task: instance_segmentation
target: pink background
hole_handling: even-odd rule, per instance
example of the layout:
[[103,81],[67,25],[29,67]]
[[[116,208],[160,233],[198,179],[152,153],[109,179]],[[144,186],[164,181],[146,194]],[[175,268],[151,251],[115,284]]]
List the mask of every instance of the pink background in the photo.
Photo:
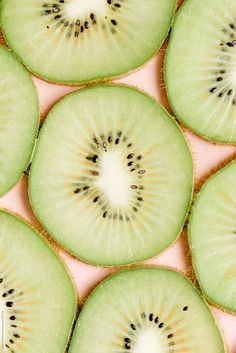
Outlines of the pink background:
[[[211,172],[230,159],[236,156],[236,147],[216,145],[203,140],[185,129],[185,133],[189,141],[193,156],[195,168],[195,184],[197,188],[207,177]],[[130,76],[116,81],[126,83],[142,89],[153,96],[170,111],[166,97],[163,78],[163,61],[165,53],[165,44],[157,56],[143,68]],[[59,253],[65,261],[74,279],[78,289],[80,305],[94,286],[112,271],[111,269],[102,268],[98,268],[85,264],[71,256],[62,249],[58,248]],[[28,220],[38,228],[42,229],[33,214],[29,205],[27,194],[27,178],[25,175],[17,186],[6,195],[0,199],[0,206],[16,212]],[[155,264],[171,266],[181,270],[188,274],[191,273],[191,262],[186,237],[186,231],[184,231],[178,242],[171,248],[158,257],[146,262]],[[39,93],[42,117],[43,119],[51,107],[62,97],[76,88],[58,86],[47,83],[38,79],[34,78]],[[236,353],[236,316],[231,315],[220,310],[212,308],[218,322],[224,334],[229,353]]]

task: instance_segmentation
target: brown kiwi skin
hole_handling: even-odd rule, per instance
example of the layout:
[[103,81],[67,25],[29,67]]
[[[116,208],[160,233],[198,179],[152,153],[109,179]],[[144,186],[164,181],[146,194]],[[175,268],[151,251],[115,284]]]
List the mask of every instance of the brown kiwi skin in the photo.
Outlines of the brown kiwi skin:
[[223,162],[221,162],[219,166],[215,168],[208,174],[208,177],[204,177],[202,181],[200,183],[201,187],[199,187],[197,191],[194,193],[193,198],[193,202],[190,209],[190,213],[188,223],[188,242],[190,250],[191,256],[191,262],[194,273],[194,276],[198,290],[202,292],[202,297],[211,305],[219,309],[225,313],[228,313],[234,316],[236,316],[236,311],[233,311],[220,305],[215,302],[210,298],[209,297],[202,287],[198,279],[197,270],[196,268],[193,254],[192,249],[190,237],[190,228],[191,220],[193,216],[193,210],[202,190],[204,190],[205,186],[217,175],[226,168],[230,166],[232,164],[236,163],[236,155],[235,153],[232,157],[228,158]]
[[46,239],[46,237],[28,221],[20,215],[5,208],[0,208],[0,212],[2,212],[6,214],[11,214],[9,215],[13,216],[26,225],[37,234],[52,251],[54,255],[57,259],[63,266],[67,274],[71,281],[74,293],[74,300],[77,305],[75,305],[74,310],[74,314],[70,331],[69,332],[67,341],[64,353],[67,353],[67,350],[72,337],[75,324],[79,314],[78,299],[78,294],[74,279],[73,278],[71,274],[59,255],[58,254],[54,245]]
[[[175,15],[175,11],[177,10],[178,6],[178,0],[175,0],[175,9],[169,23],[169,30],[162,40],[159,46],[152,55],[148,58],[141,64],[137,67],[121,74],[107,77],[99,79],[99,78],[92,79],[88,81],[73,82],[61,81],[55,81],[48,79],[45,77],[40,76],[23,63],[22,59],[16,54],[11,46],[4,33],[4,32],[3,28],[0,28],[0,33],[2,36],[0,35],[0,39],[8,46],[12,53],[14,53],[15,57],[25,66],[27,70],[33,74],[36,77],[46,82],[56,84],[54,85],[59,85],[73,87],[77,86],[80,87],[85,87],[92,86],[105,83],[125,77],[130,75],[140,70],[141,69],[153,59],[159,51],[164,43],[173,24]],[[0,24],[1,22],[1,13],[0,15]]]
[[[176,120],[196,135],[203,139],[204,140],[213,144],[225,146],[229,146],[236,145],[236,140],[231,142],[226,141],[223,139],[215,139],[201,133],[196,130],[193,130],[191,126],[185,121],[175,113],[174,106],[172,103],[171,97],[170,97],[167,86],[168,86],[166,77],[167,67],[167,59],[169,48],[168,44],[166,50],[164,64],[164,70],[163,68],[164,75],[165,89],[169,105],[170,105],[172,111],[176,116]],[[175,23],[175,18],[185,5],[189,0],[185,0],[184,2],[175,14],[173,18],[172,26],[172,28]],[[173,36],[171,32],[169,39],[169,45],[170,43],[171,43],[173,39],[172,38]]]
[[124,266],[121,267],[111,274],[106,275],[106,277],[93,287],[89,294],[85,298],[82,303],[82,308],[90,296],[91,295],[97,290],[98,286],[102,285],[105,281],[114,276],[115,276],[120,273],[129,271],[130,270],[139,269],[152,268],[159,269],[163,269],[176,272],[188,281],[202,299],[209,310],[212,314],[214,321],[215,324],[219,331],[220,335],[221,336],[224,348],[224,353],[229,353],[224,335],[218,323],[213,314],[210,306],[206,298],[201,292],[198,287],[195,286],[193,282],[192,277],[191,275],[187,275],[182,271],[174,267],[159,265],[151,264],[153,265],[143,264],[132,264],[134,265]]
[[[189,210],[192,203],[192,199],[194,190],[194,177],[193,168],[194,170],[193,159],[191,168],[192,170],[192,188],[188,207],[186,210],[186,215],[184,219],[179,233],[173,242],[166,248],[162,252],[157,254],[150,258],[144,258],[137,262],[132,262],[125,265],[103,265],[91,262],[89,262],[83,258],[79,257],[70,249],[66,248],[66,251],[74,258],[86,264],[91,265],[95,267],[112,268],[116,269],[135,264],[142,264],[144,261],[156,258],[157,256],[171,248],[178,240],[180,237],[186,223],[186,221],[189,215]],[[142,90],[132,85],[111,83],[108,83],[99,85],[99,87],[107,86],[124,87],[128,87],[133,89],[147,96],[153,100],[155,104],[160,105],[167,115],[177,127],[185,140],[191,155],[192,155],[190,145],[188,141],[180,127],[177,123],[175,117],[171,116],[165,108],[159,103],[157,101],[154,97]],[[65,245],[61,242],[58,241],[53,238],[53,241],[65,250]],[[31,201],[31,196],[28,188],[28,196],[31,207],[34,213],[33,204]],[[59,101],[61,102],[65,97],[79,91],[75,91],[67,94]],[[82,88],[88,90],[94,88],[94,86],[90,86]],[[39,221],[44,228],[43,222],[35,215],[35,216]],[[44,127],[43,125],[40,131],[39,136]],[[55,108],[52,107],[48,114]],[[37,144],[34,150],[34,152],[37,148]],[[30,178],[30,169],[29,171],[29,180]],[[33,161],[34,156],[31,160]],[[47,229],[46,232],[47,234]]]

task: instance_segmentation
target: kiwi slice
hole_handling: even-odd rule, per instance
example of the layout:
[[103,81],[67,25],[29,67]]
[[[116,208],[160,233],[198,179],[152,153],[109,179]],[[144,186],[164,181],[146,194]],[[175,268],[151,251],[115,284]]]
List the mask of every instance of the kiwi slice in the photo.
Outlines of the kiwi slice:
[[232,162],[210,178],[203,187],[198,196],[193,209],[189,229],[189,240],[192,252],[193,263],[198,281],[204,294],[211,302],[232,312],[236,313],[236,290],[235,286],[236,274],[235,244],[236,234],[235,212],[236,210],[236,186],[235,182],[236,162]]
[[105,266],[128,264],[152,257],[170,246],[181,232],[192,194],[192,158],[186,141],[179,127],[155,101],[143,93],[125,86],[105,85],[80,90],[65,97],[52,109],[41,131],[30,173],[29,190],[32,208],[38,218],[52,236],[72,253],[87,262]]
[[56,254],[41,236],[30,226],[20,219],[0,209],[0,259],[1,263],[0,278],[0,295],[1,299],[0,320],[0,351],[8,353],[33,353],[37,352],[58,353],[64,353],[67,345],[75,315],[76,309],[76,296],[75,291],[69,276],[62,263]]
[[0,76],[0,149],[1,153],[0,162],[0,197],[8,191],[18,182],[29,163],[34,145],[39,123],[39,105],[35,87],[30,76],[23,66],[17,61],[7,48],[0,46]]
[[148,4],[142,0],[2,0],[1,23],[3,33],[8,44],[30,70],[39,76],[49,81],[71,84],[79,84],[90,81],[104,80],[122,75],[131,71],[142,65],[158,51],[169,30],[176,5],[176,0],[148,0]]
[[165,66],[166,85],[170,103],[178,118],[192,130],[210,140],[218,142],[236,144],[236,64],[235,60],[236,46],[236,2],[232,0],[187,0],[183,5],[176,16],[168,49]]
[[69,353],[85,353],[89,352],[104,353],[128,353],[201,353],[206,351],[207,346],[207,353],[221,353],[225,352],[223,340],[209,308],[193,286],[191,282],[178,272],[169,269],[151,268],[138,268],[121,272],[110,277],[97,287],[89,297],[81,311],[71,342]]

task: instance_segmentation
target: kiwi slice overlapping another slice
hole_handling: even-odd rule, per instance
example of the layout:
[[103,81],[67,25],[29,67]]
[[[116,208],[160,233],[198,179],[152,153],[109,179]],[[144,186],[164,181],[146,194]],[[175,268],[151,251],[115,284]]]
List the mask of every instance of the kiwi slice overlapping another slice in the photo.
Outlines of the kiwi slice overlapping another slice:
[[192,193],[192,158],[187,144],[181,131],[174,121],[153,99],[141,92],[125,86],[106,85],[82,89],[67,96],[52,109],[41,130],[30,173],[29,190],[31,205],[37,217],[54,238],[76,256],[90,263],[109,266],[133,263],[156,255],[172,244],[180,233],[186,217]]
[[236,168],[235,160],[210,178],[203,187],[198,196],[193,208],[189,229],[189,240],[192,253],[193,263],[197,278],[204,294],[211,302],[232,312],[236,312],[236,290],[235,286],[236,274],[235,242],[236,236],[236,222],[235,218],[236,208],[236,184],[235,180]]
[[117,273],[106,280],[94,290],[87,300],[80,314],[71,342],[69,353],[85,353],[89,352],[104,353],[199,353],[205,352],[210,353],[225,353],[223,340],[209,308],[193,286],[191,282],[178,272],[169,269],[151,268],[138,268]]
[[76,309],[76,296],[75,291],[69,276],[62,263],[52,249],[40,235],[30,226],[18,218],[4,211],[0,210],[0,260],[1,264],[0,277],[0,351],[8,353],[64,353],[67,346],[75,315]]
[[1,25],[7,43],[21,59],[28,68],[37,75],[47,80],[62,83],[78,84],[90,81],[103,80],[122,75],[133,70],[142,65],[155,54],[164,40],[169,30],[176,5],[176,0],[148,0],[148,6],[146,1],[140,0],[1,0]]
[[0,152],[0,197],[4,194],[18,182],[29,163],[33,149],[39,123],[39,105],[35,87],[30,76],[23,66],[17,61],[7,48],[0,46]]
[[167,53],[165,67],[166,85],[170,103],[178,118],[192,130],[208,139],[218,142],[236,144],[236,2],[232,0],[187,0],[183,5],[176,17]]

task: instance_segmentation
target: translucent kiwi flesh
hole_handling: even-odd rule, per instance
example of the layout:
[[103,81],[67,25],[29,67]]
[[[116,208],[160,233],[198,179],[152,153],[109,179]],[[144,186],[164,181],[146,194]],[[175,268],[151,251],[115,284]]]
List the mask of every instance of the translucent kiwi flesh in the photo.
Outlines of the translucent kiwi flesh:
[[176,0],[149,0],[148,6],[141,0],[26,0],[1,0],[1,24],[3,33],[8,44],[30,70],[46,80],[68,84],[78,84],[92,81],[105,80],[122,75],[133,70],[142,65],[155,54],[160,47],[166,36],[170,27],[176,4]]
[[235,122],[236,112],[236,82],[235,78],[236,68],[236,6],[235,1],[231,0],[216,1],[212,0],[201,1],[195,0],[189,0],[184,3],[177,16],[173,28],[170,43],[168,47],[165,66],[165,73],[168,96],[172,107],[179,119],[190,128],[206,138],[217,142],[230,143],[236,144],[236,126]]
[[70,278],[62,263],[54,252],[36,231],[30,226],[20,219],[5,211],[0,210],[0,260],[1,264],[0,277],[0,351],[8,353],[33,353],[38,352],[57,353],[64,353],[67,346],[76,312],[76,296],[74,288]]
[[188,209],[192,193],[192,161],[188,146],[179,128],[163,109],[152,99],[139,91],[125,86],[105,85],[80,90],[66,97],[57,104],[50,113],[41,130],[30,173],[29,191],[31,204],[36,215],[52,236],[76,256],[90,263],[108,265],[120,265],[140,261],[158,254],[172,244],[181,232]]
[[210,310],[191,283],[182,275],[171,269],[151,268],[138,268],[117,273],[106,280],[94,290],[85,303],[78,319],[68,353],[84,353],[90,351],[100,353],[108,352],[113,353],[121,352],[126,353],[202,353],[207,349],[208,353],[225,353],[224,343]]
[[236,272],[235,247],[236,231],[235,217],[236,203],[235,195],[236,191],[235,175],[236,171],[236,162],[233,161],[209,179],[203,187],[197,198],[193,208],[189,226],[189,240],[192,253],[193,263],[198,281],[205,296],[213,303],[231,312],[236,312],[236,302],[235,298],[236,294],[235,286]]

